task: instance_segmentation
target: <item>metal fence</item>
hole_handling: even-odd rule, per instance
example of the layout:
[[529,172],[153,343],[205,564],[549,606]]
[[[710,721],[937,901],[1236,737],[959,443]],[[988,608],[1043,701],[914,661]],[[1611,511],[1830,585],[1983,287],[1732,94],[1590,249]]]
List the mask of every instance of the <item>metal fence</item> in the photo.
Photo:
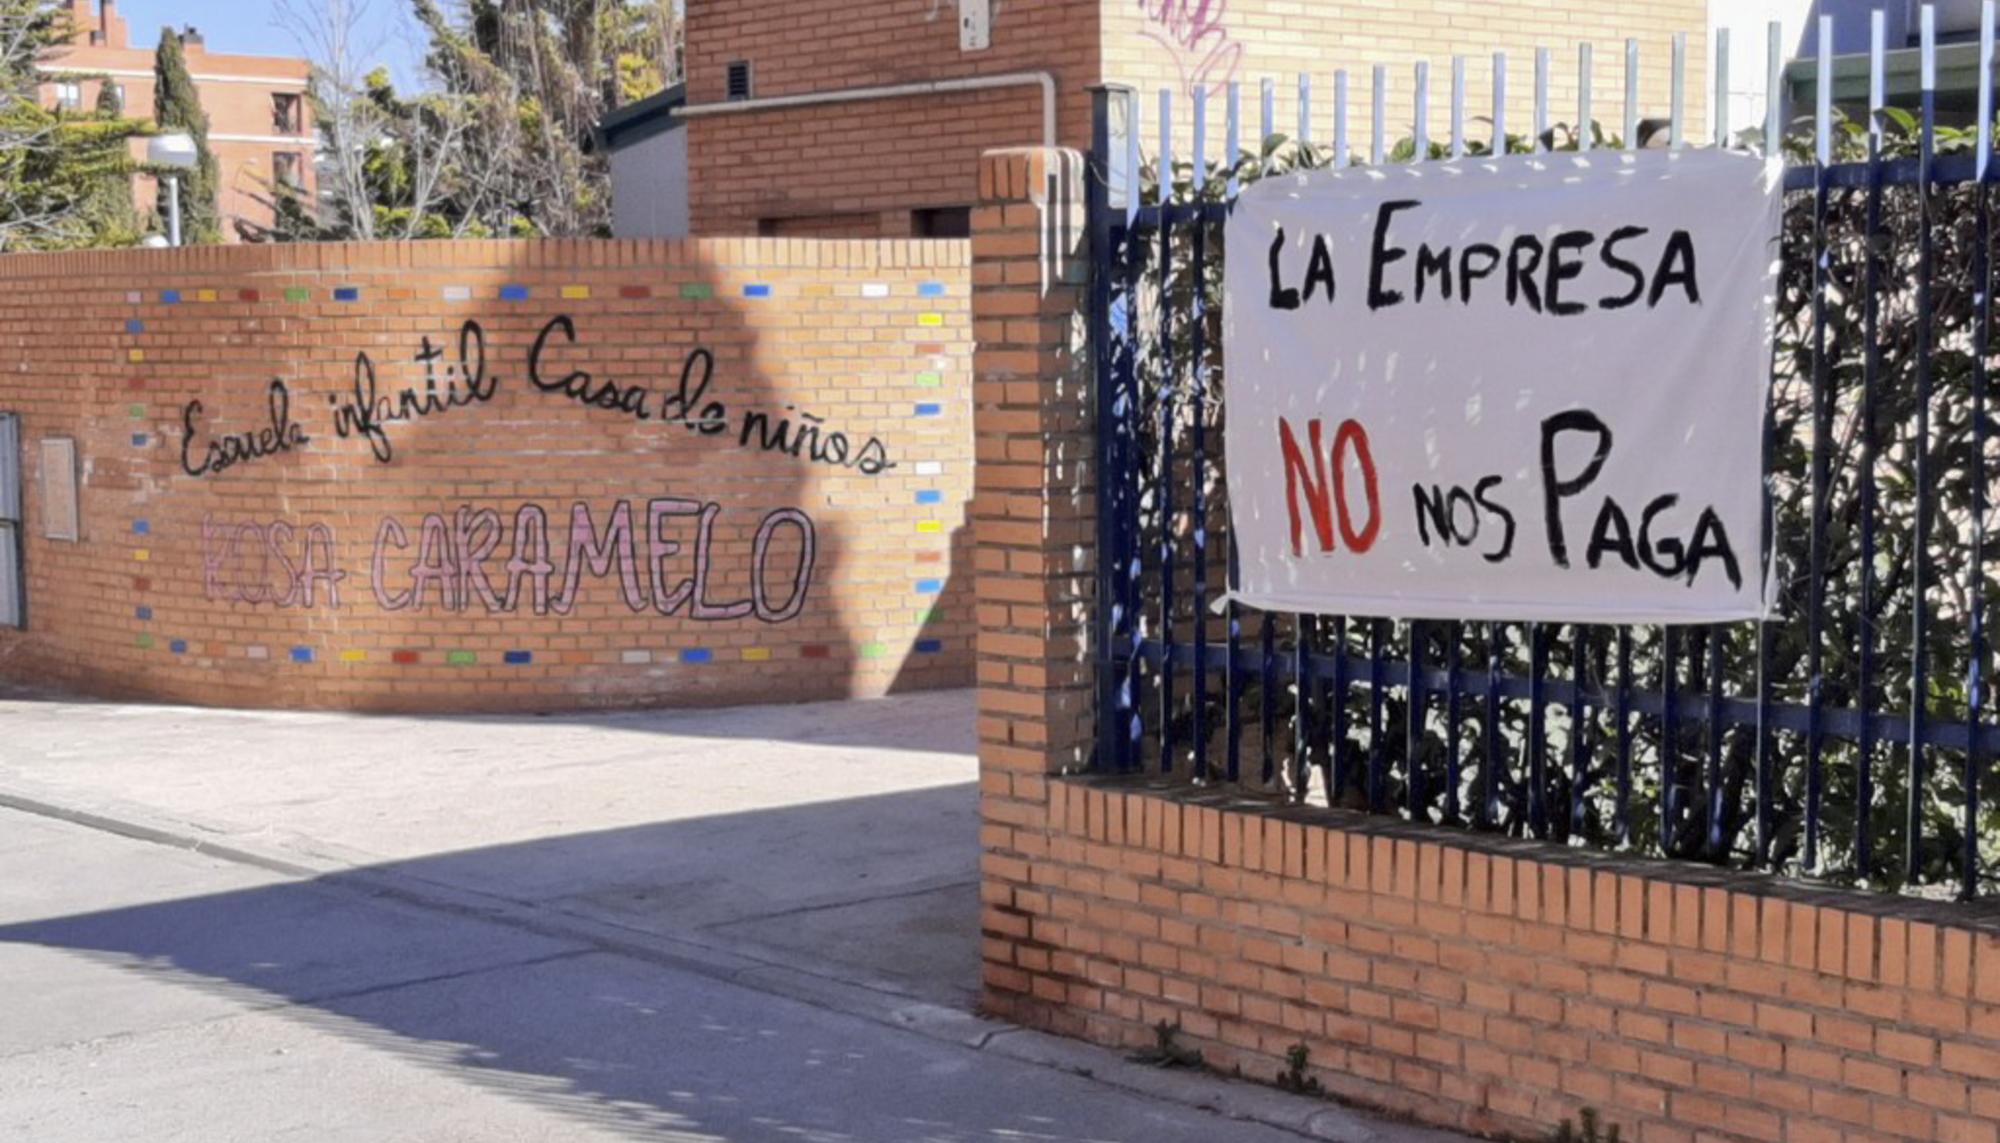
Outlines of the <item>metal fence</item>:
[[[1243,88],[1225,88],[1220,155],[1210,154],[1208,96],[1101,90],[1096,107],[1091,220],[1099,456],[1099,769],[1233,785],[1245,792],[1561,842],[1967,899],[1994,892],[2000,830],[1994,758],[2000,734],[1987,712],[1990,472],[1999,472],[1989,416],[1994,2],[1986,1],[1978,47],[1977,108],[1966,127],[1939,122],[1934,24],[1924,9],[1921,90],[1912,112],[1888,104],[1882,16],[1873,20],[1867,105],[1845,114],[1832,100],[1832,21],[1817,25],[1819,93],[1810,115],[1781,116],[1784,46],[1774,25],[1768,43],[1770,115],[1740,134],[1727,121],[1728,35],[1716,39],[1717,100],[1705,145],[1754,147],[1789,161],[1779,324],[1766,443],[1778,612],[1769,623],[1670,628],[1379,620],[1210,608],[1227,588],[1231,563],[1219,402],[1222,223],[1240,186],[1273,171],[1351,163],[1348,75],[1333,73],[1330,99],[1299,77],[1295,133],[1274,123],[1275,84],[1258,84],[1257,137],[1244,148]],[[1509,133],[1506,55],[1494,55],[1487,130],[1470,137],[1464,61],[1452,63],[1446,131],[1434,136],[1427,66],[1414,68],[1409,133],[1392,138],[1383,120],[1389,71],[1373,68],[1365,161],[1475,161],[1499,153],[1637,146],[1650,127],[1657,146],[1686,147],[1684,41],[1676,40],[1666,121],[1641,117],[1638,47],[1627,44],[1621,131],[1605,132],[1591,103],[1589,48],[1582,49],[1575,120],[1550,122],[1550,53],[1535,53],[1531,130]]]

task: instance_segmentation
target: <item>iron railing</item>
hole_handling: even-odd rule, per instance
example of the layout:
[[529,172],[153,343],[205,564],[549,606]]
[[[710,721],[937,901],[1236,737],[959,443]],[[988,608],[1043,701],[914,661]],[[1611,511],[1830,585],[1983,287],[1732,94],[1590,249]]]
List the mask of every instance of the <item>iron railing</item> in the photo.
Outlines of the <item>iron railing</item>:
[[[1097,92],[1091,218],[1099,450],[1098,769],[1233,784],[1250,792],[1591,846],[1970,898],[1995,891],[2000,726],[1988,719],[1991,468],[1990,374],[1994,2],[1987,0],[1980,37],[1976,120],[1969,129],[1939,125],[1931,16],[1924,11],[1922,90],[1913,116],[1888,105],[1882,15],[1875,15],[1866,118],[1841,116],[1824,81],[1812,115],[1782,131],[1783,42],[1771,28],[1766,122],[1738,136],[1727,121],[1728,34],[1718,35],[1713,146],[1754,146],[1789,159],[1783,281],[1766,450],[1779,611],[1770,623],[1677,628],[1438,622],[1259,613],[1231,602],[1211,616],[1231,577],[1219,401],[1221,226],[1240,184],[1276,169],[1350,163],[1348,75],[1334,73],[1330,139],[1315,131],[1313,83],[1298,79],[1296,135],[1278,137],[1273,82],[1261,83],[1258,145],[1243,149],[1241,87],[1227,84],[1221,163],[1209,161],[1208,92],[1143,99],[1125,88]],[[1549,123],[1550,53],[1535,53],[1532,133],[1509,135],[1506,55],[1493,56],[1490,135],[1469,139],[1464,60],[1452,61],[1448,135],[1431,137],[1428,67],[1415,67],[1410,135],[1393,141],[1385,130],[1386,68],[1373,68],[1368,162],[1636,144],[1648,132],[1684,147],[1685,45],[1676,38],[1668,120],[1640,117],[1638,46],[1627,43],[1622,133],[1607,139],[1592,111],[1590,48],[1581,49],[1575,127]],[[1830,18],[1818,25],[1818,77],[1835,75]]]

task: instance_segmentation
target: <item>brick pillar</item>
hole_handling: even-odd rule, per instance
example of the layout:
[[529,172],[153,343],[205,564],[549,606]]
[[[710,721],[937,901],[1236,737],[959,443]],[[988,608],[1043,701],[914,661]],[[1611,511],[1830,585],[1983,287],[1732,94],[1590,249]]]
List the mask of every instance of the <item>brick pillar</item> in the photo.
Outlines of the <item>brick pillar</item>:
[[1033,971],[1046,968],[1049,946],[1029,930],[1031,913],[1016,896],[1033,893],[1028,863],[1046,857],[1049,775],[1086,766],[1092,745],[1092,686],[1089,660],[1095,518],[1092,467],[1095,446],[1084,319],[1088,268],[1082,156],[1072,151],[1029,147],[985,154],[973,227],[974,418],[978,461],[972,514],[976,549],[984,955],[987,1007],[999,1016],[1026,1017]]

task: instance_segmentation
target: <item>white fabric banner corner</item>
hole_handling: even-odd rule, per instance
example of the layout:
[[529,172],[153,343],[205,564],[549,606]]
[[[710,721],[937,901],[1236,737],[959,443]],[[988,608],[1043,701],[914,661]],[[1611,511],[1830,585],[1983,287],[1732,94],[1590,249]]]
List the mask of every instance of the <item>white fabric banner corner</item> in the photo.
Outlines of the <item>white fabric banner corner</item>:
[[1227,221],[1224,313],[1225,439],[1230,514],[1238,553],[1233,599],[1263,609],[1407,619],[1686,624],[1765,618],[1771,607],[1764,551],[1763,450],[1783,202],[1781,170],[1759,157],[1709,150],[1538,155],[1272,176],[1245,191]]

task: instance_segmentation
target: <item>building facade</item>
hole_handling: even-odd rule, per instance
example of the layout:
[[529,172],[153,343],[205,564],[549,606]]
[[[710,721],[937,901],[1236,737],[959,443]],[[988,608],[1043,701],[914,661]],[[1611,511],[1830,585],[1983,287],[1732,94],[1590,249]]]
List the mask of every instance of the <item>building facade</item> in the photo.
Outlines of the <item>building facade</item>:
[[[1464,56],[1472,106],[1485,107],[1497,51],[1510,56],[1509,122],[1528,124],[1535,48],[1552,50],[1551,118],[1575,119],[1579,44],[1594,45],[1595,119],[1614,132],[1623,122],[1624,42],[1635,38],[1641,51],[1641,117],[1669,114],[1672,38],[1687,37],[1687,115],[1697,124],[1707,116],[1708,0],[1619,0],[1585,6],[1566,0],[1399,0],[1395,4],[1248,0],[822,0],[781,6],[752,0],[690,0],[687,16],[687,109],[692,227],[697,234],[951,236],[963,233],[982,151],[1026,144],[1087,145],[1092,84],[1127,83],[1145,92],[1148,119],[1158,89],[1174,91],[1183,117],[1197,88],[1220,97],[1232,80],[1244,84],[1248,111],[1264,78],[1276,80],[1278,124],[1295,124],[1298,74],[1318,78],[1318,134],[1331,135],[1331,79],[1337,68],[1350,70],[1354,140],[1372,115],[1367,67],[1383,63],[1391,69],[1385,115],[1394,138],[1410,131],[1414,64],[1430,63],[1433,106],[1444,107],[1453,57]],[[1211,115],[1210,155],[1220,154],[1220,113]]]
[[[274,184],[288,183],[311,195],[314,187],[315,136],[306,97],[310,68],[304,59],[212,53],[198,28],[184,31],[185,56],[209,122],[209,145],[222,168],[219,209],[225,239],[235,242],[240,237],[237,223],[268,225],[273,217],[266,201]],[[127,23],[112,0],[67,0],[73,31],[71,42],[42,62],[44,104],[86,111],[95,106],[104,85],[114,85],[126,116],[149,119],[154,113],[154,48],[132,47]],[[155,201],[153,179],[135,178],[134,198],[143,212]]]

